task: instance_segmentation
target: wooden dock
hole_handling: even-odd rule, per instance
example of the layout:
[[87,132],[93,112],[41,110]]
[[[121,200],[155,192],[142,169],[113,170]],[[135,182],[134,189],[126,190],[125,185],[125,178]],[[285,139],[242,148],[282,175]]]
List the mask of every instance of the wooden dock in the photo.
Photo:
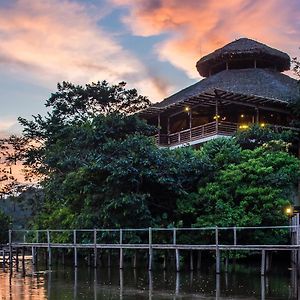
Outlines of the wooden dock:
[[[98,262],[96,254],[102,250],[117,250],[119,258],[119,266],[122,270],[124,266],[124,250],[140,250],[147,251],[148,255],[148,270],[151,271],[153,267],[153,254],[157,251],[173,251],[175,259],[175,268],[178,273],[180,270],[180,254],[184,252],[188,251],[190,256],[190,268],[194,269],[193,252],[198,254],[202,251],[214,251],[216,271],[218,275],[221,271],[221,253],[238,251],[259,252],[261,255],[261,275],[265,275],[265,273],[268,269],[269,262],[268,255],[274,251],[290,251],[292,254],[292,260],[300,271],[300,250],[299,235],[300,231],[299,226],[275,226],[271,227],[222,227],[188,228],[151,228],[129,229],[86,229],[64,230],[9,230],[9,242],[5,251],[9,254],[9,261],[18,260],[18,254],[21,248],[24,256],[24,249],[31,250],[32,256],[32,263],[35,264],[37,249],[47,249],[48,263],[50,266],[52,262],[52,249],[72,249],[74,252],[74,267],[78,267],[78,251],[85,249],[93,252],[93,265],[96,269]],[[279,244],[259,244],[253,237],[258,231],[261,236],[267,235],[272,236],[278,234],[282,237],[285,243]],[[225,258],[225,269],[228,269],[228,260]],[[133,260],[136,267],[136,256]],[[10,268],[12,270],[12,262]]]

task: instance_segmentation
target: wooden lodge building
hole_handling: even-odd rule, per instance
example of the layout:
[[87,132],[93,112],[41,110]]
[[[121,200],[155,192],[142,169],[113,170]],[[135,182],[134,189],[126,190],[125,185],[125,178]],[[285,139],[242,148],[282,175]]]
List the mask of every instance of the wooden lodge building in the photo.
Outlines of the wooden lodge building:
[[246,129],[252,124],[256,123],[263,127],[267,125],[284,128],[289,126],[292,117],[289,107],[289,103],[300,97],[299,84],[296,80],[282,73],[290,69],[291,60],[287,54],[251,39],[241,38],[201,58],[196,65],[198,72],[204,79],[180,91],[140,112],[140,116],[159,128],[157,142],[159,146],[172,148],[189,145],[196,145],[217,137],[233,135],[238,129]]

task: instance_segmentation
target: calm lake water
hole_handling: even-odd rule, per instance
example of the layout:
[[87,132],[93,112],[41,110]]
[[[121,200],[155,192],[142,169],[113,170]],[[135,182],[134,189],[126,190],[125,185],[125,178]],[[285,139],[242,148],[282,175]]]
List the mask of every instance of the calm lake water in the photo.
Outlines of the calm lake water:
[[26,276],[20,272],[14,272],[12,276],[7,272],[0,271],[0,299],[19,300],[37,300],[50,299],[54,300],[73,299],[102,299],[106,300],[125,299],[218,299],[284,299],[297,299],[297,283],[292,275],[293,272],[283,265],[272,266],[272,272],[266,277],[259,276],[259,266],[247,265],[238,265],[227,274],[223,273],[217,277],[214,273],[214,266],[208,266],[201,268],[204,270],[191,272],[185,271],[178,273],[171,271],[164,272],[158,268],[150,273],[143,268],[135,270],[128,266],[122,272],[117,268],[100,268],[96,269],[81,266],[75,270],[70,267],[52,267],[51,269],[41,266],[37,269],[33,268],[29,261],[26,264]]

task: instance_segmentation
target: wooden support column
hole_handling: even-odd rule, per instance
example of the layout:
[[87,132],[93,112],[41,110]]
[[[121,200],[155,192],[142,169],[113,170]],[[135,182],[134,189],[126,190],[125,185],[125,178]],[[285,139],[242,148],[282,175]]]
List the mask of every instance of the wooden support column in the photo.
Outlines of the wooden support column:
[[216,274],[220,274],[220,255],[219,242],[218,231],[218,227],[216,227],[215,230],[215,235],[216,257]]
[[74,252],[74,267],[77,268],[78,264],[77,249],[77,245],[76,245],[77,243],[76,230],[73,230],[73,236]]
[[2,267],[3,271],[5,271],[6,263],[6,261],[5,250],[2,250]]
[[119,268],[122,269],[123,269],[123,250],[122,246],[123,240],[123,232],[121,228],[119,231],[119,238],[120,238],[119,242],[121,246],[120,248],[120,252],[119,256],[120,254],[119,261]]
[[200,270],[201,268],[201,259],[202,253],[200,249],[198,252],[197,250],[197,270]]
[[22,273],[24,277],[26,272],[25,265],[25,247],[22,247]]
[[33,246],[31,250],[32,250],[32,264],[35,265],[36,264],[35,257],[36,259],[35,247]]
[[167,143],[170,144],[170,136],[169,138],[170,132],[170,117],[168,117],[167,120]]
[[12,245],[12,230],[9,230],[9,263],[10,273],[12,273],[13,269],[13,260]]
[[165,252],[163,256],[163,270],[166,270],[167,266],[167,252]]
[[153,266],[153,256],[152,241],[152,229],[153,228],[149,227],[149,263],[148,270],[151,271]]
[[216,99],[215,112],[216,129],[216,134],[218,134],[219,120],[218,121],[219,117],[219,107],[218,98],[214,98]]
[[108,268],[112,267],[111,266],[111,253],[109,249],[108,251],[107,262]]
[[133,261],[133,268],[136,269],[137,265],[137,250],[134,250]]
[[97,229],[94,229],[94,268],[97,268]]
[[265,250],[262,250],[261,263],[261,276],[264,276],[265,274],[265,264],[266,260],[265,255]]
[[19,248],[16,248],[16,270],[18,273],[19,269]]
[[158,121],[157,119],[158,127],[158,144],[160,144],[161,129],[161,118],[159,113],[158,116]]
[[190,137],[190,141],[192,138],[192,110],[190,107],[189,112],[189,123]]
[[51,266],[52,264],[52,258],[51,251],[51,247],[50,242],[51,244],[50,236],[50,232],[51,231],[47,230],[47,242],[48,246],[47,244],[48,254],[48,266]]
[[[180,259],[179,250],[176,246],[175,251],[175,260],[176,268],[176,272],[179,272],[180,270]],[[176,228],[173,228],[173,244],[175,247],[177,243]]]
[[226,252],[225,263],[225,272],[228,273],[228,269],[229,261],[228,251]]
[[256,119],[255,121],[258,125],[259,123],[259,108],[257,107],[255,108],[256,114]]
[[193,271],[194,269],[193,253],[193,252],[194,251],[190,250],[190,270]]
[[176,272],[179,272],[180,270],[180,259],[179,250],[177,247],[175,250],[176,264]]

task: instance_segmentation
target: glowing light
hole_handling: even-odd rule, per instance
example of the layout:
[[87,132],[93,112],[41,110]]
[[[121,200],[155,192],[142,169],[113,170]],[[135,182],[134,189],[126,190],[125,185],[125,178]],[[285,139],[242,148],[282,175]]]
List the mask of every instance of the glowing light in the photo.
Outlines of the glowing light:
[[187,112],[191,111],[189,110],[191,109],[187,106],[183,109]]
[[219,119],[220,117],[220,115],[216,115],[212,118],[215,120]]
[[241,129],[248,129],[249,127],[249,125],[245,124],[243,124],[238,127]]
[[288,207],[285,209],[285,213],[288,215],[292,215],[293,213],[293,208],[292,207]]
[[261,127],[265,127],[267,125],[265,123],[261,123],[260,125]]
[[240,117],[243,118],[244,118],[244,114],[241,114]]

